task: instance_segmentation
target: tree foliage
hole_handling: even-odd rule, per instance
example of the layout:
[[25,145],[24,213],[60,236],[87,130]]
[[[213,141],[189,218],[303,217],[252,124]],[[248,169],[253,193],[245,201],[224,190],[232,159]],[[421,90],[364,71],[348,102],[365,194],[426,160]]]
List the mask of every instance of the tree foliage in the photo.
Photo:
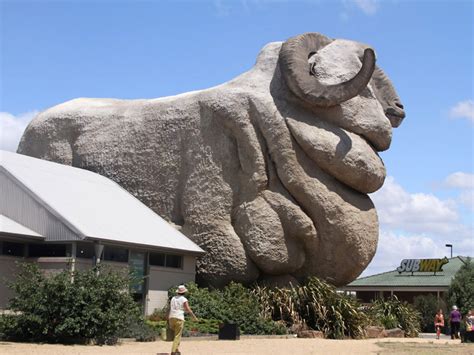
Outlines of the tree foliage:
[[71,279],[72,273],[66,270],[52,275],[45,276],[39,269],[36,264],[21,264],[19,273],[11,286],[15,294],[9,303],[9,307],[15,314],[3,315],[1,320],[3,337],[54,342],[62,342],[75,339],[94,339],[100,343],[113,342],[121,331],[132,323],[138,322],[141,314],[138,304],[134,301],[129,292],[130,278],[126,275],[111,271],[97,273],[97,268],[74,273],[74,283]]
[[464,316],[470,310],[474,309],[474,264],[471,258],[467,258],[466,263],[462,265],[455,275],[450,285],[448,292],[448,301],[450,305],[457,305],[460,311]]
[[434,324],[434,320],[435,316],[439,309],[443,309],[443,314],[446,315],[447,308],[445,302],[441,299],[438,301],[437,297],[431,294],[426,295],[415,296],[413,304],[415,309],[420,313],[421,319],[421,330],[424,332],[435,332]]

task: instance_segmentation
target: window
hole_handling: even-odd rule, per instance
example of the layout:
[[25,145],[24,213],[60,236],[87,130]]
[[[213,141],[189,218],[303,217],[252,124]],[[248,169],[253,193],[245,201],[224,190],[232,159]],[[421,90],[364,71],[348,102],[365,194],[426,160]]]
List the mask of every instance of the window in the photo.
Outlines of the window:
[[21,243],[9,242],[5,241],[1,243],[2,247],[1,250],[1,254],[5,255],[16,256],[24,256],[24,253],[25,245]]
[[159,266],[165,266],[165,254],[151,253],[150,253],[149,257],[149,261],[150,265]]
[[83,243],[77,243],[76,253],[76,257],[79,258],[92,259],[95,255],[94,245],[93,244]]
[[124,262],[128,262],[128,249],[117,247],[105,246],[104,249],[104,255],[103,260],[107,261]]
[[181,268],[182,266],[182,256],[176,255],[166,255],[166,261],[165,265],[166,267],[175,268]]
[[71,257],[71,244],[50,244],[46,243],[44,244],[29,244],[28,249],[28,257]]
[[164,254],[158,253],[150,253],[149,260],[150,265],[155,266],[162,266],[172,268],[181,268],[182,266],[182,261],[183,257],[179,255]]

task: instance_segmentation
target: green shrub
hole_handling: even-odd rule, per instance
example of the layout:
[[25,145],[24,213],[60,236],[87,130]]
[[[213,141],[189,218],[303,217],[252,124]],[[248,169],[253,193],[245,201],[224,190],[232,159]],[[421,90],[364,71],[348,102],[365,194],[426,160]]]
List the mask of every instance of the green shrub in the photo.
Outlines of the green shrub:
[[128,290],[130,283],[130,278],[114,271],[101,272],[97,276],[97,269],[93,269],[74,273],[74,282],[71,282],[71,273],[66,270],[56,274],[48,276],[43,275],[35,264],[22,264],[16,279],[10,286],[15,294],[9,303],[9,307],[17,315],[4,315],[0,323],[7,324],[2,331],[4,338],[15,338],[55,342],[68,342],[75,339],[95,339],[98,343],[111,344],[115,343],[119,333],[133,322],[138,322],[141,314],[139,306],[132,298]]
[[144,342],[151,342],[156,340],[158,333],[154,328],[150,326],[146,323],[142,321],[142,322],[137,323],[132,329],[133,329],[133,337],[137,340],[135,341]]
[[161,308],[163,309],[155,309],[151,315],[147,317],[149,319],[147,320],[156,321],[166,320],[168,308],[166,307]]
[[200,319],[197,321],[190,320],[185,322],[185,330],[188,334],[186,335],[190,335],[201,334],[203,335],[208,334],[217,334],[219,330],[219,325],[221,321],[214,319]]
[[[190,305],[197,317],[201,320],[220,323],[225,322],[238,324],[241,332],[247,334],[284,334],[286,329],[270,319],[265,319],[260,316],[260,306],[258,297],[247,288],[240,284],[232,282],[221,290],[216,289],[200,288],[194,283],[187,283],[188,292],[187,297]],[[176,288],[174,287],[169,290],[169,297],[174,296]],[[208,330],[219,332],[213,325]],[[197,322],[196,327],[199,327],[201,323]]]
[[20,329],[18,329],[17,318],[19,318],[15,315],[7,314],[2,314],[4,315],[0,315],[0,340],[4,339],[21,337],[20,336]]
[[434,323],[434,319],[436,314],[439,309],[442,309],[444,314],[446,315],[446,303],[442,300],[438,300],[436,296],[430,294],[426,295],[415,296],[413,304],[414,308],[420,313],[421,319],[421,332],[435,332]]
[[403,303],[394,295],[390,300],[379,299],[373,302],[369,309],[368,314],[371,320],[372,324],[384,326],[387,329],[398,328],[403,329],[406,337],[417,337],[419,333],[421,317],[419,313],[410,305],[406,303]]
[[164,320],[156,321],[146,320],[146,324],[153,329],[156,333],[160,333],[161,329],[166,328],[166,323],[168,322]]
[[[197,321],[187,320],[184,325],[183,336],[203,335],[212,334],[218,334],[220,321],[215,319],[203,319],[201,318]],[[160,332],[162,328],[166,328],[166,320],[154,321],[148,320],[147,324],[154,329],[155,332]]]
[[462,265],[453,278],[448,291],[448,301],[450,306],[457,305],[461,314],[465,315],[470,309],[474,309],[474,264],[471,258],[467,258],[466,263]]
[[117,334],[119,338],[135,338],[135,340],[140,342],[155,341],[159,334],[159,330],[155,328],[153,322],[141,318],[139,319],[134,318],[129,320],[126,326],[121,330]]
[[305,285],[289,288],[277,288],[257,287],[254,293],[258,296],[262,309],[261,317],[265,318],[270,317],[277,321],[284,321],[288,326],[299,325],[306,325],[313,329],[322,331],[327,338],[340,339],[345,337],[360,338],[364,336],[364,329],[368,322],[368,318],[363,312],[358,310],[358,305],[355,300],[342,294],[338,294],[333,286],[323,281],[313,277]]

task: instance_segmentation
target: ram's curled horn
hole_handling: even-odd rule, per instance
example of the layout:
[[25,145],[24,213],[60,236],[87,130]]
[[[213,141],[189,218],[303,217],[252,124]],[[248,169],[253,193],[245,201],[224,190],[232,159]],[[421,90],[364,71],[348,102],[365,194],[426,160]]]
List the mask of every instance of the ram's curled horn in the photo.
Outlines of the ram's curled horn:
[[308,57],[333,41],[329,37],[316,33],[306,33],[289,39],[282,46],[279,57],[279,62],[283,77],[291,90],[294,94],[310,104],[322,107],[328,107],[333,106],[350,99],[359,94],[367,85],[370,80],[375,68],[375,54],[373,50],[369,48],[365,49],[362,61],[362,66],[359,72],[351,79],[343,83],[332,85],[327,85],[323,84],[310,72],[309,68]]

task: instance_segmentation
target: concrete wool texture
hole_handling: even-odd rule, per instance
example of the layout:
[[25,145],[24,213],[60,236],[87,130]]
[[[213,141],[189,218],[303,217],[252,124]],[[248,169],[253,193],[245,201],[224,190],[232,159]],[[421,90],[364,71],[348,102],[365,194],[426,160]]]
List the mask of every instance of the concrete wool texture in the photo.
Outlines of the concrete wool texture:
[[[26,129],[18,149],[19,153],[91,170],[114,180],[202,247],[207,253],[198,260],[198,278],[208,284],[221,286],[233,281],[249,283],[258,279],[279,283],[315,275],[338,285],[349,283],[365,269],[375,253],[378,237],[378,221],[374,206],[367,194],[381,188],[385,177],[385,168],[377,152],[390,146],[392,125],[386,115],[387,101],[398,99],[387,77],[372,80],[355,97],[330,107],[312,106],[290,90],[282,74],[285,69],[279,60],[282,41],[267,45],[262,49],[253,68],[229,82],[210,89],[150,100],[131,100],[79,98],[51,108],[39,114]],[[361,59],[365,45],[345,40],[328,40],[328,44],[311,58],[317,65],[316,77],[326,85],[351,79],[361,68]]]

